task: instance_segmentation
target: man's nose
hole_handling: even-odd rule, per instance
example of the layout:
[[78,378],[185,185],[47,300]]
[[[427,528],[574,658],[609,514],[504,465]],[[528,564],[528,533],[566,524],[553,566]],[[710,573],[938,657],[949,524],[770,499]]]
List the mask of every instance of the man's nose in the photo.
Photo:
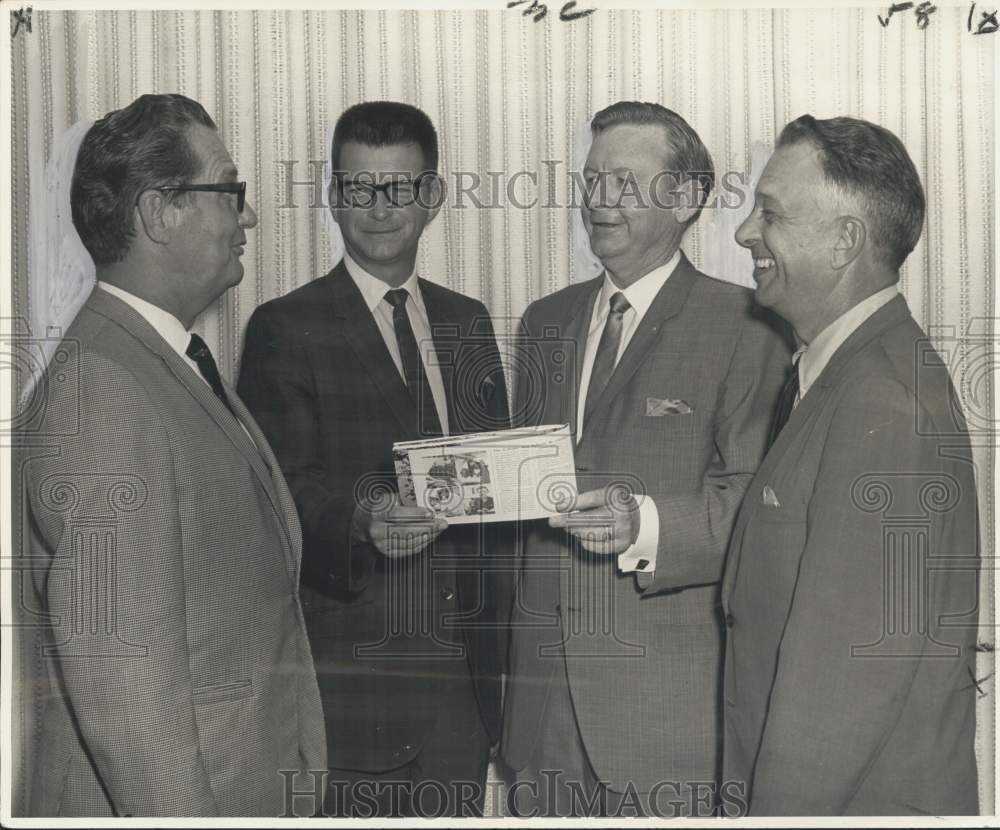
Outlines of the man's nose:
[[380,219],[385,218],[394,207],[385,191],[377,191],[374,195],[374,201],[369,210],[375,217]]
[[251,228],[255,227],[258,221],[258,217],[249,201],[245,201],[243,210],[240,214],[239,219],[240,226],[244,228]]
[[747,248],[751,248],[757,237],[757,223],[756,218],[757,212],[755,208],[746,219],[741,224],[737,229],[735,235],[735,241],[740,245]]

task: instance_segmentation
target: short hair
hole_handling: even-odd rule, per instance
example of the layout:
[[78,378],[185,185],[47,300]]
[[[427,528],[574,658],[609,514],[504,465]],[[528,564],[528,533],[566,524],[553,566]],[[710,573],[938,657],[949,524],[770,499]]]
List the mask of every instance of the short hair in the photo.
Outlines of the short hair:
[[418,108],[405,103],[389,101],[371,101],[353,105],[342,113],[335,126],[332,140],[331,159],[334,171],[338,169],[340,152],[344,144],[351,141],[376,147],[400,144],[417,144],[422,150],[426,170],[437,170],[439,157],[437,133],[429,116]]
[[[124,260],[135,236],[134,210],[139,197],[144,191],[169,184],[185,184],[200,171],[202,163],[188,142],[187,130],[197,123],[216,130],[215,123],[200,104],[180,94],[145,94],[126,107],[111,112],[96,122],[85,135],[78,153],[71,188],[72,219],[83,244],[97,265],[105,265]],[[187,194],[164,193],[167,199],[185,198]]]
[[862,119],[843,117],[819,120],[807,113],[786,125],[778,138],[777,147],[806,142],[818,151],[824,176],[829,183],[859,200],[869,224],[873,244],[886,264],[896,271],[919,241],[925,213],[925,196],[916,168],[899,138],[887,129]]
[[712,190],[715,178],[713,161],[709,152],[694,129],[677,113],[659,104],[647,102],[629,101],[619,101],[596,113],[590,122],[591,130],[594,135],[618,125],[658,125],[663,127],[671,156],[665,160],[664,170],[678,174],[679,184],[694,178],[702,195],[696,211],[687,224],[691,224],[696,221]]

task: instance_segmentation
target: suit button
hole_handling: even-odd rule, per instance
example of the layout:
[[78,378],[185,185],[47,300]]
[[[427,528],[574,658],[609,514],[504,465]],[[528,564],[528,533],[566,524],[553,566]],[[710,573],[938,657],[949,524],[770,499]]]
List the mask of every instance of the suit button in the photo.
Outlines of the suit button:
[[728,628],[733,628],[735,620],[732,613],[727,613],[725,617],[725,623]]
[[454,596],[453,592],[449,587],[445,587],[440,590],[440,595],[443,599],[447,601],[451,600]]

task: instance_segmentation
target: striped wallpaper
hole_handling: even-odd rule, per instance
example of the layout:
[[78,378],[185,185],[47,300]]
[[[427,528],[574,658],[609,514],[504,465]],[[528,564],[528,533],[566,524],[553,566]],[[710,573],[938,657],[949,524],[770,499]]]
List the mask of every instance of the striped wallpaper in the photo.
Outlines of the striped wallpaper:
[[[36,6],[31,34],[22,30],[13,41],[13,291],[15,316],[38,323],[48,290],[43,277],[29,281],[28,216],[33,183],[40,182],[54,139],[78,119],[97,117],[145,92],[181,92],[200,101],[212,115],[249,185],[248,196],[261,218],[247,245],[245,280],[202,317],[196,328],[212,346],[224,376],[235,377],[245,323],[256,305],[327,272],[337,248],[308,184],[288,185],[320,175],[329,125],[345,107],[362,100],[389,97],[425,108],[440,130],[441,160],[450,200],[423,238],[418,265],[423,276],[484,300],[504,337],[530,301],[593,273],[576,211],[565,208],[572,194],[569,173],[580,168],[587,145],[586,123],[596,110],[620,98],[660,101],[686,117],[710,147],[718,173],[746,176],[766,154],[782,124],[807,111],[819,117],[847,114],[878,121],[902,137],[926,183],[929,211],[923,238],[903,269],[902,287],[915,316],[946,349],[976,440],[985,556],[992,555],[994,533],[993,450],[985,432],[994,425],[989,318],[994,302],[993,194],[996,38],[967,31],[967,7],[939,7],[922,31],[910,13],[879,25],[876,9],[601,10],[576,21],[562,23],[553,3],[539,22],[510,9],[445,11],[50,11]],[[730,236],[749,207],[705,212],[684,243],[693,261],[719,277],[746,282],[751,265]],[[979,732],[984,809],[993,812],[993,679],[985,680]],[[992,643],[993,593],[984,589],[984,638]],[[471,201],[468,183],[476,176],[488,185],[473,191],[482,207]],[[992,653],[984,653],[980,678],[993,672]]]

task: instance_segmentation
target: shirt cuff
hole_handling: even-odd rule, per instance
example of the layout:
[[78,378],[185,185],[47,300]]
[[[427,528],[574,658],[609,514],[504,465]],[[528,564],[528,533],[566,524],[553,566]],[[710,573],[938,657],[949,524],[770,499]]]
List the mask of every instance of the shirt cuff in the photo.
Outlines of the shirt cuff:
[[650,575],[655,571],[659,536],[659,519],[658,510],[653,499],[640,494],[636,499],[639,505],[640,531],[635,543],[618,555],[618,567],[621,572],[626,573],[636,571]]

